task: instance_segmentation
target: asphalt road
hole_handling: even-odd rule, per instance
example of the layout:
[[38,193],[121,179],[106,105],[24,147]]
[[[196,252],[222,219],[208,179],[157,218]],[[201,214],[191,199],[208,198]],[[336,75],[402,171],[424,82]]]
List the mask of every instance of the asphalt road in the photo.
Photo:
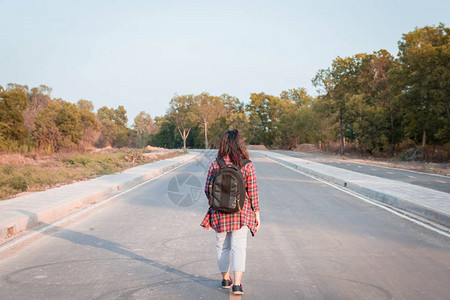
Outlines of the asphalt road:
[[[261,157],[253,157],[259,183],[262,225],[255,238],[249,237],[247,255],[247,269],[243,279],[244,299],[447,299],[450,294],[450,239],[347,194]],[[191,163],[129,192],[84,217],[53,228],[30,241],[0,253],[0,299],[222,299],[239,298],[220,288],[220,277],[216,265],[214,232],[203,229],[199,225],[207,209],[206,199],[201,192],[210,158],[204,157],[201,161]]]
[[450,177],[406,170],[397,168],[391,168],[368,164],[350,162],[343,160],[323,156],[284,150],[275,150],[275,152],[282,154],[314,161],[319,163],[352,171],[374,176],[400,181],[440,191],[450,193]]

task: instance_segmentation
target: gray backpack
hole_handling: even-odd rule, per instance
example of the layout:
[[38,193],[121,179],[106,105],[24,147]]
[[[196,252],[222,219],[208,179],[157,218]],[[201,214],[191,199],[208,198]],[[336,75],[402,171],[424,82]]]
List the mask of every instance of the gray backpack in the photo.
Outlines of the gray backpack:
[[[242,208],[245,202],[246,193],[245,180],[239,168],[231,164],[227,164],[223,159],[217,158],[216,160],[220,168],[220,169],[215,172],[209,186],[209,205],[215,210],[226,213],[232,213],[239,212]],[[247,159],[243,159],[241,168],[251,161]]]

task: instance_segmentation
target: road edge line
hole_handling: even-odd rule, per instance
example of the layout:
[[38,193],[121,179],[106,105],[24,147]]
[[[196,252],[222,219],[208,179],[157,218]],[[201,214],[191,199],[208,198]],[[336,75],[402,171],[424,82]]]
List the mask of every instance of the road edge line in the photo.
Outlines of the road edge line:
[[9,238],[7,238],[0,242],[0,252],[1,252],[17,244],[29,239],[62,223],[75,218],[94,209],[96,209],[106,204],[110,201],[136,189],[177,169],[191,163],[200,157],[200,155],[195,155],[190,159],[178,165],[172,165],[169,169],[165,168],[163,172],[157,174],[153,177],[129,186],[111,195],[109,195],[79,208],[74,208],[58,218],[52,221],[46,226],[36,231],[32,231],[33,228],[36,228],[42,225],[42,221],[37,221],[35,225],[28,228],[20,232]]
[[329,182],[323,179],[305,172],[299,170],[295,168],[266,156],[262,154],[257,153],[267,159],[276,163],[284,167],[321,182],[348,194],[361,200],[365,202],[376,206],[421,226],[440,234],[450,238],[450,227],[449,229],[441,224],[435,223],[432,220],[426,219],[421,216],[414,214],[410,212],[393,206],[381,201],[368,197],[357,192],[352,190],[346,189],[334,183]]

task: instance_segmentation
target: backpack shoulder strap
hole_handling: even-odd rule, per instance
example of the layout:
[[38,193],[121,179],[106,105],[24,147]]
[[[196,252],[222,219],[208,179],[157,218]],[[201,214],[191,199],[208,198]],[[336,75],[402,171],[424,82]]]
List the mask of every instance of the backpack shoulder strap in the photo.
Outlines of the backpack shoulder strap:
[[226,166],[226,162],[222,159],[224,158],[221,158],[217,157],[216,160],[220,168],[222,168]]
[[247,159],[243,159],[241,163],[241,168],[245,167],[246,165],[247,164],[251,162],[251,160]]

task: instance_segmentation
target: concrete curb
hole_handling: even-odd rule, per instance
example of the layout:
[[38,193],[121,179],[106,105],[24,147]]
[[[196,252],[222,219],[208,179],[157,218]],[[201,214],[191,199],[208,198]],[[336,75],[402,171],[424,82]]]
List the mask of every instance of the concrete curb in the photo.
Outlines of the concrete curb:
[[75,210],[100,201],[115,194],[159,175],[175,168],[182,164],[193,160],[200,156],[200,152],[167,159],[129,169],[117,174],[101,176],[87,181],[83,181],[49,190],[28,195],[0,202],[0,242],[12,236],[34,227],[43,223],[50,223]]
[[[373,199],[390,205],[412,213],[444,226],[450,228],[450,214],[443,210],[439,209],[435,203],[440,201],[450,203],[450,195],[446,193],[406,183],[382,178],[354,172],[305,160],[284,155],[277,153],[276,154],[266,151],[253,151],[259,154],[282,164],[298,170],[337,185],[348,189]],[[420,199],[420,196],[426,199]]]

